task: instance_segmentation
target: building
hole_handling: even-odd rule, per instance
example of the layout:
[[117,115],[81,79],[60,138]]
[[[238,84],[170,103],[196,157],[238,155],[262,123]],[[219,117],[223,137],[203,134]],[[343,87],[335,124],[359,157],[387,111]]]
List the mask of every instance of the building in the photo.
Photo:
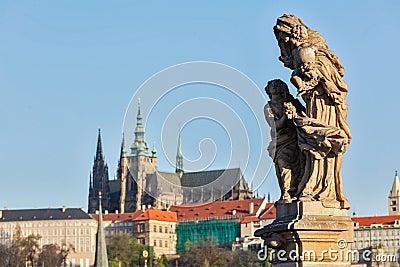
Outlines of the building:
[[275,213],[275,209],[273,203],[268,203],[266,199],[260,198],[255,199],[239,200],[235,200],[205,203],[200,205],[191,205],[173,206],[169,209],[177,213],[178,222],[177,229],[177,252],[182,253],[186,242],[196,243],[201,240],[209,240],[219,245],[224,244],[230,245],[238,239],[245,238],[249,240],[258,239],[254,237],[254,231],[262,227],[260,216],[271,213],[273,217]]
[[177,218],[177,213],[168,211],[163,211],[153,208],[149,208],[151,209],[147,209],[138,216],[133,219],[133,227],[134,235],[140,243],[149,246],[153,246],[155,256],[158,257],[164,254],[167,256],[176,254],[176,246],[177,236],[176,232]]
[[[158,257],[162,255],[176,255],[176,243],[177,237],[176,232],[177,216],[175,212],[165,211],[150,207],[150,208],[129,213],[119,214],[112,214],[108,213],[103,215],[103,223],[105,230],[105,236],[108,237],[120,234],[130,234],[136,239],[138,243],[148,246],[153,246],[155,256]],[[92,214],[93,218],[97,219],[100,216],[97,214]]]
[[144,137],[145,133],[142,121],[142,114],[139,106],[136,120],[135,137],[128,154],[125,148],[124,137],[122,140],[120,154],[116,176],[114,180],[109,180],[107,163],[103,154],[100,131],[98,135],[97,148],[92,171],[89,179],[88,210],[92,215],[96,212],[98,205],[97,192],[103,192],[103,212],[120,213],[133,212],[149,205],[161,209],[167,209],[173,205],[189,204],[225,200],[253,199],[252,191],[247,184],[239,168],[234,169],[205,171],[186,173],[183,168],[183,159],[180,135],[178,141],[175,172],[165,172],[157,170],[157,152],[155,148],[149,153],[149,149]]
[[65,247],[73,246],[74,252],[68,255],[67,262],[68,266],[73,266],[88,267],[94,263],[94,259],[96,240],[96,234],[97,222],[90,216],[81,209],[77,208],[69,208],[63,207],[60,208],[12,210],[5,209],[0,211],[0,244],[10,245],[16,231],[16,227],[20,226],[23,236],[27,237],[32,234],[41,236],[39,243],[40,247],[50,244],[55,244],[61,247]]
[[[400,252],[400,215],[390,215],[388,216],[355,217],[352,218],[354,225],[354,241],[351,248],[359,251],[359,262],[369,262],[369,266],[399,266]],[[365,250],[371,251],[372,255],[371,260],[363,259],[362,254]],[[373,254],[382,256],[388,259],[383,262],[376,261]]]
[[400,215],[400,183],[396,170],[393,185],[388,198],[388,211],[389,215]]
[[[107,238],[114,235],[123,234],[129,234],[133,236],[133,224],[132,219],[137,217],[142,211],[137,211],[133,213],[116,214],[112,213],[108,213],[103,214],[103,225],[105,230],[105,234],[106,238]],[[91,215],[94,219],[98,220],[99,214],[91,214]]]
[[[399,210],[400,190],[400,185],[398,176],[396,171],[395,175],[393,185],[388,198],[388,207],[389,215],[385,216],[379,216],[359,217],[355,215],[352,218],[354,225],[354,241],[351,248],[359,251],[359,262],[365,262],[369,266],[399,266],[400,252],[400,214]],[[362,253],[365,251],[369,251],[372,253],[371,260],[363,259]],[[379,257],[384,257],[385,260],[379,262]]]

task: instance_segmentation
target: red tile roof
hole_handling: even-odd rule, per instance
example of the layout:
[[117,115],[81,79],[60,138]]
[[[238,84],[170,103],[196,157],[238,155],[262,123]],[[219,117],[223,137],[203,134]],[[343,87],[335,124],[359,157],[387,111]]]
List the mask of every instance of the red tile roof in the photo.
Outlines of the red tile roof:
[[[114,214],[116,213],[103,214],[103,221],[120,221],[131,220],[136,217],[140,215],[141,211],[136,211],[132,213]],[[98,220],[99,215],[97,214],[91,214],[91,215],[94,219]]]
[[[151,209],[146,209],[143,213],[140,209],[132,213],[116,214],[103,214],[103,221],[121,221],[130,220],[134,221],[149,220],[154,220],[172,222],[177,222],[177,216],[175,212],[163,211],[153,208],[149,208]],[[91,215],[94,219],[98,220],[99,215],[97,214],[91,214]]]
[[259,218],[262,219],[275,219],[276,217],[276,210],[274,204],[275,203],[268,203],[266,206],[265,210],[264,210]]
[[373,224],[391,225],[395,223],[396,220],[400,220],[400,215],[393,215],[389,216],[380,216],[360,217],[352,217],[352,221],[354,222],[358,222],[359,224],[359,226],[369,226]]
[[246,217],[239,219],[239,222],[243,224],[244,223],[257,222],[261,220],[255,216],[249,216],[251,217]]
[[171,222],[177,222],[177,215],[175,212],[167,211],[163,211],[153,208],[149,208],[151,209],[147,209],[132,220],[133,221],[153,220]]
[[[178,214],[178,221],[192,220],[214,218],[222,219],[225,218],[227,219],[232,218],[239,218],[259,215],[262,209],[264,209],[265,202],[263,198],[258,199],[238,200],[217,202],[213,202],[201,204],[196,204],[176,206],[171,206],[170,210]],[[253,213],[249,214],[251,202],[254,206],[254,210]]]

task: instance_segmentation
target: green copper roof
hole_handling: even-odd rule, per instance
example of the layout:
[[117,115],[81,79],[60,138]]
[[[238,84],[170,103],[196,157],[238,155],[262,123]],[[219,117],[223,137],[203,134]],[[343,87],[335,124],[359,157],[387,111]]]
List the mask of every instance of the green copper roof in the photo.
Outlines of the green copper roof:
[[131,155],[129,156],[148,156],[148,147],[145,141],[144,140],[144,135],[145,133],[142,122],[142,116],[140,108],[140,104],[138,108],[137,119],[137,124],[135,130],[135,139],[132,145],[131,146]]
[[180,174],[180,177],[183,173],[183,157],[181,143],[181,136],[179,132],[178,141],[177,149],[176,162],[176,173]]

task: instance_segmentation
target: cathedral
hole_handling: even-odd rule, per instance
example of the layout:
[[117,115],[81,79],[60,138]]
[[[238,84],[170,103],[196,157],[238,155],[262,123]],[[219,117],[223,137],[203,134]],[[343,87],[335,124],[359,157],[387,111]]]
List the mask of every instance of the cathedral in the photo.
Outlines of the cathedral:
[[226,200],[240,200],[253,198],[253,194],[239,168],[193,172],[185,172],[183,166],[183,159],[180,135],[178,140],[175,172],[166,172],[157,170],[157,152],[154,147],[150,152],[144,137],[145,133],[142,121],[142,116],[139,105],[137,116],[137,124],[134,132],[135,138],[128,153],[125,149],[124,137],[122,140],[117,170],[115,179],[109,180],[108,167],[103,153],[100,129],[98,135],[97,147],[92,170],[90,174],[88,202],[88,213],[95,213],[98,208],[98,194],[102,191],[102,206],[103,212],[118,213],[133,212],[149,206],[167,210],[171,205],[194,204]]

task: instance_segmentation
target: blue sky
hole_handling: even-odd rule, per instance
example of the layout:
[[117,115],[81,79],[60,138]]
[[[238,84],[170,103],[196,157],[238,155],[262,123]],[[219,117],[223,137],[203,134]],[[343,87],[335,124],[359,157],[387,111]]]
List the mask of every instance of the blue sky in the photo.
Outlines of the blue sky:
[[[344,157],[343,178],[345,191],[352,205],[351,212],[355,211],[360,215],[387,214],[387,197],[393,181],[394,171],[400,169],[398,101],[400,94],[397,81],[400,58],[397,47],[400,40],[398,33],[400,8],[400,1],[341,1],[317,2],[313,1],[256,1],[249,3],[241,1],[204,1],[197,3],[182,1],[149,1],[137,3],[130,1],[89,1],[83,2],[59,1],[0,1],[0,176],[1,182],[0,207],[19,208],[70,206],[87,207],[88,176],[92,166],[98,128],[102,128],[103,148],[113,178],[117,162],[125,112],[136,90],[152,75],[175,64],[192,61],[212,61],[228,65],[244,73],[261,89],[269,79],[278,78],[288,81],[291,73],[278,60],[279,50],[271,28],[283,13],[292,13],[300,17],[311,28],[320,32],[345,67],[345,79],[348,84],[349,122],[352,131],[353,141]],[[199,157],[197,140],[204,138],[198,131],[188,129],[182,132],[183,151],[186,157],[194,159]],[[146,137],[149,145],[161,143],[157,125],[157,116],[147,125]],[[260,189],[261,195],[270,191],[273,198],[277,198],[279,194],[275,176],[270,175]],[[193,85],[193,90],[201,89],[201,97],[211,96],[223,100],[230,97],[207,86]],[[216,126],[214,133],[215,143],[224,149],[226,134]],[[159,165],[162,170],[174,170],[160,155]],[[192,94],[170,95],[172,101],[183,101]],[[223,159],[215,161],[215,168],[221,167],[224,163]],[[167,110],[171,102],[166,101],[161,107]],[[175,136],[170,137],[173,146],[176,142]],[[194,129],[205,127],[199,123]]]

